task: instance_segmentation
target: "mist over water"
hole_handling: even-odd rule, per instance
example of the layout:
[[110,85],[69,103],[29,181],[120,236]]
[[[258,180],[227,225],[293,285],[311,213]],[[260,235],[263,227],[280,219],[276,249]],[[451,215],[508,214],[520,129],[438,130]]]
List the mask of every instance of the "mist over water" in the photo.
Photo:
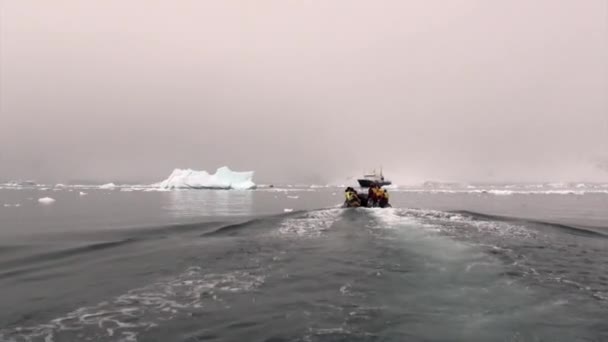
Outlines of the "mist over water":
[[236,170],[255,170],[258,182],[332,183],[381,165],[392,179],[402,184],[431,180],[503,182],[542,181],[608,181],[608,5],[605,0],[563,1],[558,4],[551,0],[495,2],[469,0],[453,1],[384,1],[373,4],[360,1],[304,2],[266,1],[262,3],[191,1],[109,1],[90,3],[67,0],[49,2],[8,0],[0,4],[0,179],[34,179],[44,182],[93,181],[153,182],[164,179],[176,166],[210,170],[226,164]]

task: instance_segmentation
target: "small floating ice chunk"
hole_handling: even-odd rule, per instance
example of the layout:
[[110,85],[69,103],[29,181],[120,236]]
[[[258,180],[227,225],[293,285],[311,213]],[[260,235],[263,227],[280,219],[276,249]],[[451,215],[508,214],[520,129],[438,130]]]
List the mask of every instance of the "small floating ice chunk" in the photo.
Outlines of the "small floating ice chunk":
[[289,212],[293,212],[293,209],[287,208],[286,209],[285,207],[284,212],[289,213]]
[[38,198],[38,202],[42,204],[51,204],[55,202],[56,200],[52,198],[48,197]]
[[116,185],[113,183],[109,183],[99,186],[100,189],[112,189],[116,188]]
[[150,188],[148,189],[143,189],[144,192],[165,192],[170,191],[170,189],[156,188]]
[[79,192],[79,196],[85,196],[88,194],[84,192]]
[[300,197],[298,196],[287,196],[287,198],[293,199],[297,199]]

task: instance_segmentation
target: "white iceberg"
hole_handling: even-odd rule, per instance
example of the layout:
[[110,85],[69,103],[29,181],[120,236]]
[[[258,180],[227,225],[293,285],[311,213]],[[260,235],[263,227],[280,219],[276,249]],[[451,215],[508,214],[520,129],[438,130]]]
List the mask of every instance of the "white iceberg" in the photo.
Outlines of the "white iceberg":
[[514,194],[514,192],[510,190],[490,190],[487,192],[491,194],[505,196]]
[[164,189],[237,189],[239,190],[252,189],[256,187],[255,183],[252,181],[254,173],[253,171],[245,172],[236,172],[231,170],[227,167],[221,167],[216,170],[215,174],[210,174],[205,171],[198,171],[190,169],[175,169],[167,179],[154,185],[155,186]]
[[113,183],[109,183],[99,186],[99,189],[102,189],[107,190],[116,188],[116,185]]
[[85,196],[88,194],[84,192],[79,192],[79,195],[81,196]]
[[51,204],[55,202],[55,199],[49,197],[46,197],[38,199],[38,202],[42,204]]
[[312,184],[314,185],[310,185],[309,188],[314,189],[326,188],[330,186],[326,185],[322,185]]

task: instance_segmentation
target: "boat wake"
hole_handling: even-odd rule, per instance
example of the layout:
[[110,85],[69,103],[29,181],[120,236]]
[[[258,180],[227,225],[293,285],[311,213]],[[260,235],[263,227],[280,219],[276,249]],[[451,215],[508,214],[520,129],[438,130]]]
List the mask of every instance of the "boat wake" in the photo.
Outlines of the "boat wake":
[[[167,340],[278,340],[305,341],[403,339],[452,340],[574,340],[581,338],[600,340],[608,336],[602,320],[608,310],[608,281],[603,272],[608,264],[605,236],[581,228],[515,218],[506,218],[471,212],[448,212],[413,209],[341,209],[333,208],[259,217],[238,222],[219,222],[134,230],[129,238],[61,252],[53,257],[69,263],[89,262],[102,252],[129,253],[147,242],[145,258],[150,258],[150,244],[180,246],[160,249],[155,253],[169,253],[185,265],[164,274],[156,274],[153,280],[89,303],[74,302],[73,309],[55,313],[48,319],[17,318],[0,330],[0,341],[74,341],[78,340],[127,341]],[[24,269],[39,264],[43,255],[19,260]],[[113,276],[127,277],[116,263]],[[5,273],[3,281],[17,281],[18,276]],[[567,322],[558,326],[547,323],[556,321]],[[167,255],[161,254],[155,258],[166,259]]]

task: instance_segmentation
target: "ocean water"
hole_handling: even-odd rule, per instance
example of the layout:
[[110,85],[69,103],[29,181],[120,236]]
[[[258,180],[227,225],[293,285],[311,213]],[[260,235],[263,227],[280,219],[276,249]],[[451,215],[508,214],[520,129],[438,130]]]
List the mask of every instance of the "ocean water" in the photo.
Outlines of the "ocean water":
[[[546,192],[501,190],[479,191],[429,191],[406,189],[391,190],[392,209],[340,209],[343,189],[330,187],[269,189],[250,191],[148,191],[144,189],[106,189],[32,186],[0,188],[0,341],[608,341],[608,194],[601,191],[579,192],[574,191]],[[44,205],[37,200],[49,196],[56,202]]]

